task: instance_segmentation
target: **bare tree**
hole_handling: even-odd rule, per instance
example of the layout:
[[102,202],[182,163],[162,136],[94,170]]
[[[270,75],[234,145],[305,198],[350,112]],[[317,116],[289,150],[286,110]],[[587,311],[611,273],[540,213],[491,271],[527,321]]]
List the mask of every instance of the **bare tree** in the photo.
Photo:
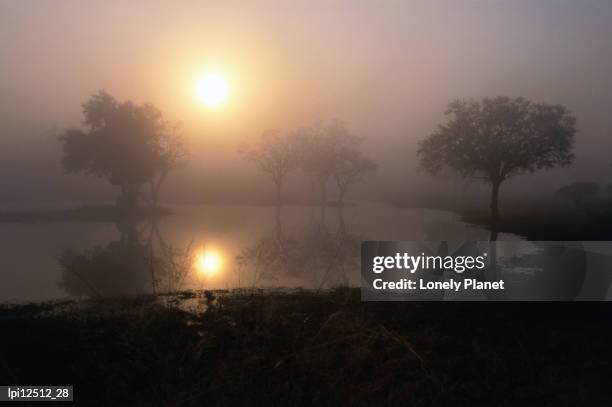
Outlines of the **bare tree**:
[[355,183],[363,180],[368,173],[373,172],[377,170],[377,164],[373,161],[365,156],[360,151],[354,150],[348,150],[338,161],[335,166],[333,176],[339,191],[339,196],[338,201],[339,205],[343,205],[348,188]]
[[361,139],[351,134],[347,128],[338,121],[334,121],[327,123],[321,123],[310,128],[300,133],[300,157],[303,169],[307,173],[319,184],[320,204],[323,212],[327,202],[327,190],[328,182],[338,170],[340,163],[356,150],[361,142]]
[[167,126],[167,131],[163,133],[160,139],[160,147],[161,151],[160,156],[160,164],[149,181],[150,199],[150,203],[152,207],[157,208],[159,203],[160,191],[170,172],[184,164],[188,158],[188,154],[181,131],[181,126],[177,124]]
[[276,189],[276,203],[279,207],[282,202],[282,192],[288,175],[296,169],[298,164],[296,147],[294,135],[290,133],[282,133],[275,131],[269,131],[263,133],[254,143],[245,145],[240,149],[240,153],[248,160],[255,163],[261,171],[271,177]]

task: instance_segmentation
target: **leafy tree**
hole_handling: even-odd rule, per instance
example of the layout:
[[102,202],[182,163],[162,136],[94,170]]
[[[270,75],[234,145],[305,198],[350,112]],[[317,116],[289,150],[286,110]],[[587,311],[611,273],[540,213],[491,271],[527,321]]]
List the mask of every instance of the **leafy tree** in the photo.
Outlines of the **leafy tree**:
[[498,200],[500,184],[509,178],[524,173],[532,173],[541,169],[570,165],[574,157],[572,152],[576,130],[574,118],[565,106],[533,103],[523,98],[496,97],[492,99],[486,97],[482,102],[470,101],[456,101],[449,104],[446,114],[451,118],[433,133],[420,142],[417,154],[420,160],[420,168],[428,173],[436,174],[446,167],[458,172],[464,176],[479,179],[491,185],[491,196],[490,205],[493,224],[499,220]]
[[600,190],[599,184],[592,182],[575,182],[560,188],[555,192],[555,196],[564,199],[571,200],[577,205],[581,204],[584,199],[588,196],[597,194]]
[[259,168],[263,172],[271,177],[276,189],[276,202],[279,207],[282,201],[282,192],[288,175],[297,168],[298,163],[296,145],[293,134],[281,133],[274,131],[269,131],[264,133],[253,143],[245,145],[241,148],[240,153],[248,160],[255,163]]
[[62,165],[66,173],[82,173],[105,179],[120,188],[120,194],[117,201],[118,207],[131,208],[136,206],[142,186],[149,181],[154,187],[155,200],[168,170],[175,162],[179,151],[174,141],[170,142],[166,122],[163,121],[161,112],[151,104],[137,105],[129,101],[120,102],[104,91],[100,91],[82,105],[86,130],[72,129],[60,136],[63,150]]

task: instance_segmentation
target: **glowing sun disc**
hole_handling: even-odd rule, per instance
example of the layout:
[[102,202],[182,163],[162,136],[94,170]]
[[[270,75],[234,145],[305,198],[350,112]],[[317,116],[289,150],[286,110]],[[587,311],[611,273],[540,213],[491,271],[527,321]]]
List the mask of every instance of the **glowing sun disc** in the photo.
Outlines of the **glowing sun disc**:
[[222,76],[215,74],[209,74],[199,80],[196,85],[196,92],[199,99],[205,104],[209,106],[219,106],[229,98],[230,90],[228,83]]
[[196,266],[198,271],[201,275],[210,276],[216,274],[220,270],[221,264],[221,258],[220,254],[215,251],[210,250],[206,250],[199,254],[196,260]]

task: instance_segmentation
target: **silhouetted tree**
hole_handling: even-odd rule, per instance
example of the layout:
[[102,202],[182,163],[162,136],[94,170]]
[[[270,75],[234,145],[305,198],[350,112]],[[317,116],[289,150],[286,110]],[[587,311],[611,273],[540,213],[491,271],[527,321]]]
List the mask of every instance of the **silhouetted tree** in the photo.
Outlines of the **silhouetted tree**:
[[334,169],[333,176],[336,182],[339,192],[338,204],[342,205],[348,188],[356,182],[363,180],[365,176],[369,173],[377,170],[377,164],[363,155],[360,151],[354,150],[347,150],[340,158],[336,164]]
[[448,167],[464,176],[480,179],[491,184],[491,198],[490,205],[493,225],[497,223],[499,216],[498,202],[499,188],[503,181],[513,176],[523,173],[532,173],[540,169],[569,165],[574,159],[573,150],[575,131],[575,119],[564,106],[556,105],[536,104],[522,98],[497,97],[492,99],[486,97],[481,103],[474,101],[456,101],[449,104],[446,114],[451,116],[450,120],[436,131],[420,142],[417,154],[420,160],[420,168],[429,173],[436,174],[444,167]]
[[162,133],[160,139],[160,151],[159,164],[156,168],[150,180],[148,181],[150,190],[150,202],[152,207],[157,207],[159,203],[159,197],[161,189],[169,173],[184,163],[188,157],[188,153],[178,125],[169,127],[169,131]]
[[294,136],[288,133],[280,133],[276,131],[269,131],[264,133],[253,143],[245,145],[240,149],[240,153],[248,160],[256,163],[260,170],[271,177],[276,189],[276,204],[280,207],[282,200],[282,191],[287,177],[291,172],[295,170],[298,164],[296,146]]
[[111,184],[119,186],[121,190],[117,203],[119,207],[132,208],[136,205],[141,187],[148,182],[153,182],[158,190],[162,183],[154,181],[156,174],[165,174],[169,166],[166,126],[160,111],[150,104],[139,106],[129,101],[121,103],[104,91],[100,91],[83,104],[84,123],[87,127],[86,131],[72,129],[59,136],[63,149],[62,165],[66,173],[84,173],[108,180]]
[[597,194],[600,190],[599,184],[592,182],[575,182],[560,188],[555,192],[555,196],[564,199],[571,200],[577,205],[581,204],[584,199],[588,196]]
[[319,185],[321,210],[324,211],[327,201],[327,186],[330,179],[337,173],[344,172],[340,169],[348,157],[354,157],[361,141],[361,139],[351,134],[347,128],[337,121],[333,121],[327,124],[322,123],[300,133],[300,157],[303,168]]

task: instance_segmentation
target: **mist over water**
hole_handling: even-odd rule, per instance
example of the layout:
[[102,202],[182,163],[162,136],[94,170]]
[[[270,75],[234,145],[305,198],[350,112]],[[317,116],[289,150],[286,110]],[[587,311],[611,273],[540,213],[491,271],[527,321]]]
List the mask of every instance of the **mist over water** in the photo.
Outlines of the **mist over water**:
[[[265,275],[256,275],[257,259],[248,256],[254,249],[265,250],[275,247],[277,234],[276,211],[273,207],[234,205],[173,206],[174,215],[157,221],[154,251],[159,255],[163,252],[158,239],[168,246],[183,250],[189,247],[196,253],[205,246],[219,252],[223,262],[213,276],[201,279],[197,266],[187,268],[183,285],[174,289],[225,288],[248,288],[252,286],[317,288],[359,284],[360,245],[362,240],[423,240],[458,239],[487,240],[487,230],[462,223],[452,213],[423,209],[400,209],[377,203],[360,202],[355,205],[343,208],[341,213],[335,208],[328,208],[323,224],[317,207],[292,206],[281,208],[281,225],[285,250],[276,257],[287,256],[292,267],[288,269],[269,251],[269,258],[259,257],[259,268],[267,266]],[[57,222],[38,224],[4,224],[0,232],[0,243],[3,254],[0,263],[3,273],[0,277],[0,302],[16,302],[85,297],[110,296],[153,292],[150,264],[146,262],[140,267],[121,267],[122,261],[113,264],[115,270],[98,258],[98,268],[92,264],[68,271],[61,263],[62,255],[68,251],[80,254],[118,243],[122,237],[118,227],[112,223],[92,222]],[[143,249],[133,255],[145,257],[149,254],[146,242],[150,235],[150,224],[142,222],[134,226]],[[162,269],[158,267],[159,291],[168,291],[166,276],[161,275]],[[518,239],[510,235],[503,235],[503,239]],[[114,251],[116,259],[121,259],[120,251]],[[242,269],[237,259],[244,257]]]
[[41,393],[49,382],[80,406],[325,405],[455,406],[474,405],[609,405],[611,348],[612,248],[612,2],[608,0],[256,0],[105,0],[0,0],[0,399],[32,399],[12,388]]
[[[0,228],[1,299],[38,299],[87,294],[87,279],[72,273],[78,265],[92,267],[94,275],[104,275],[110,264],[99,269],[93,266],[106,256],[122,258],[115,268],[143,268],[154,235],[158,250],[199,250],[207,244],[218,245],[224,257],[223,271],[207,279],[205,285],[218,288],[238,286],[237,259],[264,249],[271,268],[327,268],[324,263],[309,266],[299,252],[318,249],[305,240],[338,239],[340,229],[351,236],[352,257],[360,240],[379,240],[469,237],[484,230],[462,224],[458,217],[447,212],[403,207],[488,210],[489,187],[446,171],[434,178],[418,172],[417,143],[438,129],[450,101],[506,95],[566,107],[576,120],[575,159],[571,166],[517,176],[504,183],[499,199],[502,215],[506,209],[540,206],[567,208],[552,192],[574,181],[596,183],[598,200],[605,200],[610,177],[612,115],[607,113],[607,102],[612,91],[612,6],[606,2],[433,2],[336,2],[316,7],[304,3],[183,2],[177,7],[161,2],[109,2],[94,4],[43,1],[34,3],[5,2],[0,5],[0,60],[7,61],[0,73],[0,214],[9,213]],[[154,222],[139,220],[124,225],[110,219],[57,219],[40,223],[10,223],[12,212],[56,211],[87,206],[111,205],[123,196],[115,180],[70,173],[62,163],[66,147],[58,136],[90,127],[82,106],[103,88],[120,106],[157,106],[164,123],[179,123],[187,158],[169,172],[159,196],[160,205],[173,207],[174,214]],[[283,134],[299,133],[321,123],[338,123],[358,142],[358,158],[372,166],[348,191],[344,213],[343,229],[334,206],[329,206],[324,220],[319,212],[317,190],[310,173],[297,164],[282,182],[282,200],[285,205],[275,217],[273,179],[240,152],[271,129]],[[317,287],[323,277],[309,276],[276,277],[257,283]],[[223,98],[201,94],[201,81],[212,76],[223,89]],[[150,289],[152,276],[145,272],[125,287],[128,292]],[[294,252],[295,264],[266,246],[266,239]],[[343,200],[343,196],[331,180],[323,203]],[[332,282],[357,284],[356,267]],[[68,286],[61,284],[63,268],[72,272]],[[203,286],[201,281],[184,280],[184,288]],[[141,165],[143,160],[132,157],[131,166]],[[113,287],[111,278],[100,286]],[[201,100],[219,101],[218,107]]]

